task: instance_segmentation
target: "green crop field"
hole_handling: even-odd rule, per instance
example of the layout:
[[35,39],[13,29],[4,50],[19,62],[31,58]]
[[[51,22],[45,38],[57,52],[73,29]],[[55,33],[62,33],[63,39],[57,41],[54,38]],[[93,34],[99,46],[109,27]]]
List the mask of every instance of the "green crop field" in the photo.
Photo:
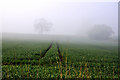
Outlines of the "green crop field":
[[[20,41],[14,40],[3,40],[2,43],[2,76],[3,80],[5,78],[9,79],[14,78],[12,79],[20,78],[24,79],[49,78],[60,79],[69,78],[82,78],[80,79],[87,78],[91,79],[94,78],[98,78],[100,79],[105,78],[103,79],[110,78],[112,79],[120,77],[119,76],[118,56],[118,51],[117,46],[113,45],[95,44],[82,44],[72,43],[58,42],[60,53],[60,54],[58,52],[57,44],[54,40],[51,47],[47,52],[46,50],[49,46],[51,43],[51,41],[33,41],[31,40],[27,41],[18,40]],[[60,61],[60,56],[58,55],[62,55],[62,61]]]

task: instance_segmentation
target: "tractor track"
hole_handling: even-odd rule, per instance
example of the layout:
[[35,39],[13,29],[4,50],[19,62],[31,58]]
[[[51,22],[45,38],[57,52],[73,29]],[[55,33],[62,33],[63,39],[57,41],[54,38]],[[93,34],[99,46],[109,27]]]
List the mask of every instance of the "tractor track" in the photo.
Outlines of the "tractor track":
[[49,51],[53,44],[53,42],[51,42],[51,43],[47,49],[45,50],[40,54],[34,54],[37,55],[41,55],[40,59],[45,56],[45,54]]
[[56,42],[58,52],[60,60],[61,61],[63,61],[63,58],[61,54],[58,42]]
[[[51,43],[47,49],[41,52],[43,53],[39,54],[41,53],[39,53],[33,55],[37,55],[41,57],[38,59],[37,60],[41,59],[42,58],[43,58],[50,49],[52,47],[53,43],[52,41]],[[19,62],[4,62],[1,64],[6,65],[14,65],[27,64],[25,63],[27,62],[21,62],[23,63]],[[57,49],[59,56],[60,61],[63,61],[63,56],[61,54],[58,42],[56,42],[57,48]],[[34,59],[30,59],[26,58],[29,60],[33,60]],[[30,62],[27,63],[28,65]],[[24,60],[23,58],[22,60]]]

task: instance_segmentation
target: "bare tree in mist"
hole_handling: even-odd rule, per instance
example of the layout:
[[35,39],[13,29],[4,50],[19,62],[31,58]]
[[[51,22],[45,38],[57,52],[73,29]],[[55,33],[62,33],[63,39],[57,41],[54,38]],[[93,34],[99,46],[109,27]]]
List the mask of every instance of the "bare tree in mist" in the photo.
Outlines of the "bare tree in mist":
[[41,19],[36,19],[35,22],[34,26],[36,31],[40,33],[41,34],[43,34],[45,32],[51,31],[50,30],[53,24],[50,22],[49,22],[43,18],[39,18]]
[[103,24],[96,24],[98,25],[94,25],[90,31],[89,30],[88,35],[91,39],[100,40],[105,40],[110,39],[110,38],[113,34],[114,33],[111,27],[107,25]]

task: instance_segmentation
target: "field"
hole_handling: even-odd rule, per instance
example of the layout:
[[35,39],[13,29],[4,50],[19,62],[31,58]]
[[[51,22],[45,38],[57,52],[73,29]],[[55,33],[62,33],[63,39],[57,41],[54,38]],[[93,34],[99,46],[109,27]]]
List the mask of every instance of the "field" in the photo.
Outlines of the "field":
[[[52,41],[42,41],[22,40],[3,40],[2,43],[2,76],[3,80],[5,78],[9,79],[14,78],[14,79],[17,78],[27,79],[46,78],[62,79],[66,78],[79,78],[84,79],[82,78],[87,78],[91,79],[96,78],[102,79],[102,78],[106,79],[109,78],[113,79],[115,78],[119,78],[119,74],[118,57],[118,50],[116,45],[111,45],[97,44],[71,43],[63,42],[59,42],[53,41],[53,43],[50,42]],[[62,57],[62,62],[59,56],[61,55]],[[58,51],[58,45],[59,46],[60,54]],[[50,45],[51,43],[52,45],[48,50],[48,48]]]

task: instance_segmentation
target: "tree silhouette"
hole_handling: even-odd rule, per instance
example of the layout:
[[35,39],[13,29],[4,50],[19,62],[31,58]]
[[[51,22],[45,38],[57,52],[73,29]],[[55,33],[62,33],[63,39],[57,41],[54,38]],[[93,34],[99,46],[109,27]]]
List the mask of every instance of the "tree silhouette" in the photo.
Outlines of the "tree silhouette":
[[94,25],[92,29],[88,32],[88,36],[93,39],[98,40],[105,40],[110,39],[110,38],[114,32],[113,32],[112,28],[107,25],[103,24],[96,24],[98,25]]
[[51,31],[50,30],[53,24],[50,22],[49,22],[43,18],[39,18],[41,19],[36,19],[35,22],[34,26],[36,31],[40,33],[41,34],[43,34],[45,32]]

